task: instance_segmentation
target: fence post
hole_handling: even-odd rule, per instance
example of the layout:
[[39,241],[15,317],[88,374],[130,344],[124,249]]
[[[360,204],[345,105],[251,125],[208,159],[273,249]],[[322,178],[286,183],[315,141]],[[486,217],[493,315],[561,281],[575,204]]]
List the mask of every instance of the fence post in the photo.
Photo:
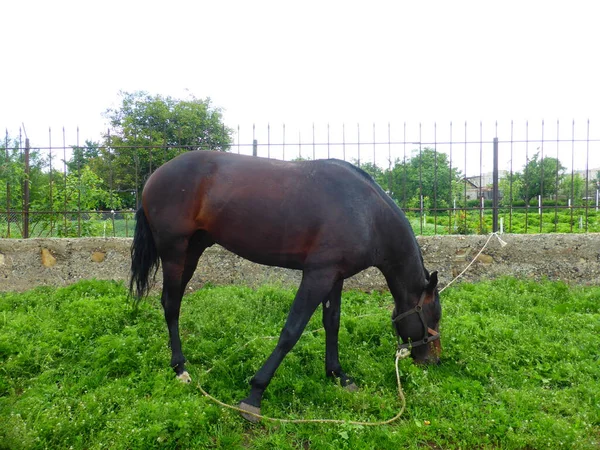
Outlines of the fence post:
[[29,238],[29,210],[30,196],[29,187],[30,165],[30,145],[29,138],[26,138],[25,143],[25,170],[24,179],[23,196],[24,194],[23,203],[23,238]]
[[[7,222],[7,237],[10,238],[11,220],[11,213],[10,209],[11,205],[10,178],[9,176],[6,182],[6,200]],[[6,130],[5,139],[5,159],[7,166],[9,162],[9,153],[8,134],[8,130]]]
[[498,139],[496,136],[493,141],[493,206],[493,232],[499,232],[498,224],[499,192],[498,167]]
[[257,150],[258,142],[255,138],[253,141],[253,156],[256,157],[257,155]]

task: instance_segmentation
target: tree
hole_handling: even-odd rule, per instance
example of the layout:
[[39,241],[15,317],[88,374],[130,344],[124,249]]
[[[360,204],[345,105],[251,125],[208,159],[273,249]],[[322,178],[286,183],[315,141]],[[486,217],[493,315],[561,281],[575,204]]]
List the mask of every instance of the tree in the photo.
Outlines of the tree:
[[115,193],[122,199],[124,207],[136,207],[139,200],[139,193],[145,181],[155,169],[181,152],[193,150],[212,150],[227,151],[231,143],[232,130],[224,125],[220,109],[213,107],[209,98],[202,100],[191,96],[184,100],[157,95],[153,96],[145,92],[138,91],[133,93],[121,92],[121,105],[117,108],[109,108],[105,113],[111,127],[99,149],[99,155],[89,161],[90,167],[103,179],[105,189]]
[[428,198],[431,207],[446,208],[452,204],[452,196],[458,189],[461,172],[455,167],[450,168],[450,162],[447,154],[438,152],[434,149],[426,147],[421,150],[413,150],[413,156],[407,161],[397,160],[391,171],[391,178],[388,173],[384,174],[384,183],[389,184],[390,195],[405,209],[408,205],[420,205],[421,197]]
[[571,200],[571,206],[579,206],[581,205],[586,194],[586,180],[578,173],[571,175],[567,175],[562,178],[559,188],[559,192],[563,197]]
[[29,181],[29,200],[30,204],[34,204],[47,195],[49,183],[48,178],[48,172],[44,170],[48,165],[48,161],[42,158],[39,149],[32,148],[29,153],[29,175],[27,176],[25,170],[25,155],[17,140],[13,140],[8,143],[8,147],[5,143],[0,144],[0,185],[0,209],[23,210],[24,189],[26,177]]
[[88,166],[84,166],[80,171],[69,173],[63,183],[58,183],[53,198],[53,209],[61,211],[82,211],[105,210],[119,210],[122,206],[120,200],[117,196],[111,194],[103,188],[103,182]]
[[523,199],[523,182],[522,178],[518,176],[519,175],[514,173],[506,176],[499,180],[499,190],[502,196],[500,202],[501,205],[507,207],[514,205],[515,200],[519,199]]
[[527,162],[523,172],[515,174],[516,178],[522,182],[522,197],[528,204],[531,199],[541,195],[544,197],[550,197],[556,194],[558,189],[557,178],[560,182],[566,168],[562,165],[558,159],[550,157],[539,159],[539,153],[536,153],[531,160]]
[[66,162],[69,173],[75,173],[81,170],[91,161],[100,156],[100,143],[87,140],[86,139],[85,146],[72,146],[72,156],[71,160]]

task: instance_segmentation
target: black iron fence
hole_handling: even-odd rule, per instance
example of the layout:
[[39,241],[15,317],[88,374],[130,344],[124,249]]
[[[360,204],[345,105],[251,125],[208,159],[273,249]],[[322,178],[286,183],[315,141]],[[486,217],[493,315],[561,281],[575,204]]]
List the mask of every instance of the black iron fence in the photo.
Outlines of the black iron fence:
[[[352,162],[370,174],[405,211],[417,234],[466,234],[499,231],[511,233],[577,232],[600,232],[599,198],[600,186],[600,136],[588,121],[581,124],[542,121],[538,123],[449,124],[373,124],[367,127],[358,125],[290,127],[285,125],[234,128],[227,151],[261,157],[294,160],[337,158]],[[110,132],[97,141],[80,142],[78,132],[68,139],[64,129],[58,145],[51,129],[46,143],[31,141],[19,131],[15,137],[7,133],[0,145],[0,238],[99,236],[132,236],[135,214],[145,180],[159,166],[181,152],[210,149],[191,145],[168,144],[159,137],[152,143],[112,136]]]

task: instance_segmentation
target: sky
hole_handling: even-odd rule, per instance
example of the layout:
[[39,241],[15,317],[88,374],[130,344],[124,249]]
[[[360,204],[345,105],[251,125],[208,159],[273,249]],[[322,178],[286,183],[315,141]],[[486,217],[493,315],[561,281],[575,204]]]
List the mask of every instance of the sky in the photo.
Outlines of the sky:
[[[491,140],[497,132],[502,141],[510,140],[510,120],[514,121],[514,140],[525,138],[525,121],[530,121],[529,139],[540,139],[543,119],[545,139],[585,138],[589,129],[590,139],[600,139],[600,61],[598,57],[600,5],[593,1],[374,1],[226,1],[50,1],[4,0],[0,7],[0,51],[3,63],[0,72],[0,125],[15,136],[22,124],[34,146],[48,145],[48,129],[52,128],[52,145],[61,145],[63,126],[67,145],[76,144],[78,126],[80,142],[98,139],[107,126],[103,111],[119,104],[118,91],[146,91],[164,96],[210,98],[215,106],[223,109],[225,124],[239,131],[239,142],[279,140],[285,123],[286,142],[311,141],[314,123],[318,142],[325,142],[328,123],[333,141],[342,141],[341,130],[345,126],[344,140],[388,140],[388,125],[392,141],[402,140],[405,122],[412,141],[431,142],[436,123],[436,141],[448,140],[452,121],[452,140]],[[561,159],[577,168],[600,165],[600,141],[590,143],[590,162],[580,144],[561,144]],[[514,145],[512,158],[503,144],[502,168],[523,162],[524,146]],[[479,145],[467,151],[478,159]],[[465,164],[477,167],[468,153]],[[489,167],[487,155],[479,165]],[[265,135],[269,124],[272,135]],[[373,124],[378,134],[373,139]]]

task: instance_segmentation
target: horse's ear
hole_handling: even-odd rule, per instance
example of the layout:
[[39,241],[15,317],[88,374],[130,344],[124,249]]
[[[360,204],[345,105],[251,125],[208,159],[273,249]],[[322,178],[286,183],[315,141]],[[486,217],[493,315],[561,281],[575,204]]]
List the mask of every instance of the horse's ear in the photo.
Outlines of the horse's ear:
[[438,273],[439,272],[435,271],[430,274],[429,281],[428,285],[426,289],[432,293],[437,286],[438,282]]

